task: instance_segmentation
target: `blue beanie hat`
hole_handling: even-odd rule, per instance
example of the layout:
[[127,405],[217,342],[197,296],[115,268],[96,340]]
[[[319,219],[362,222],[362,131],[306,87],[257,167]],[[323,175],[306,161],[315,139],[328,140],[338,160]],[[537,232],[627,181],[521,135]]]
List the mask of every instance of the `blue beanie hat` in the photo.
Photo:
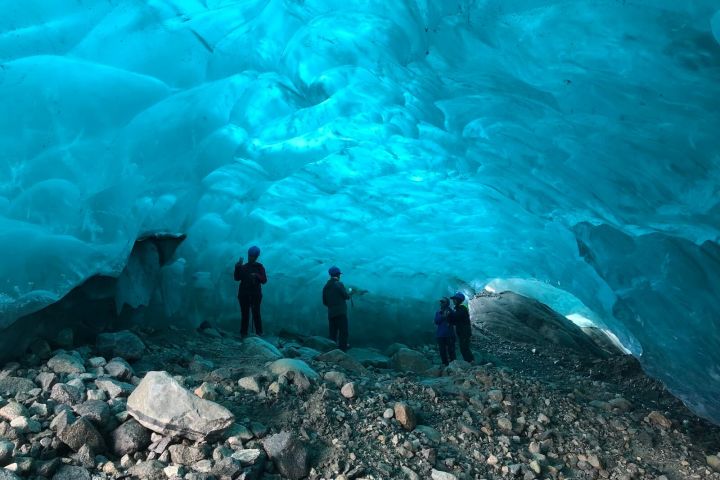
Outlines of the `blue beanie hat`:
[[331,277],[336,277],[342,274],[341,270],[336,266],[333,266],[329,268],[328,272]]
[[251,246],[248,251],[248,257],[259,257],[260,253],[260,248],[256,246]]

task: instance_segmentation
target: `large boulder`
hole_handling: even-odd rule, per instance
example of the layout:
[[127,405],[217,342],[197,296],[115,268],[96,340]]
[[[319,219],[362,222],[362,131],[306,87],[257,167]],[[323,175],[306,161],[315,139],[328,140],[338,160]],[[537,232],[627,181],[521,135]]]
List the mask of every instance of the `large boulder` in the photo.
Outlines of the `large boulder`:
[[321,352],[328,352],[337,348],[337,343],[329,338],[318,336],[311,336],[301,339],[304,346],[308,347]]
[[238,356],[247,358],[251,358],[266,361],[272,361],[283,357],[282,353],[272,344],[259,337],[247,337],[242,341],[238,350]]
[[274,361],[267,367],[272,373],[279,376],[291,371],[305,375],[308,379],[312,379],[314,380],[319,378],[319,374],[303,361],[298,359],[290,359],[285,358]]
[[365,367],[388,368],[390,361],[388,357],[376,350],[371,348],[353,348],[347,351],[347,354],[358,361]]
[[128,412],[141,424],[151,430],[163,435],[175,435],[198,441],[221,434],[234,422],[234,416],[230,411],[220,405],[210,401],[201,399],[184,388],[171,376],[165,371],[154,371],[147,374],[128,399],[127,406]]
[[430,361],[421,353],[407,348],[401,348],[391,357],[391,366],[398,371],[407,372],[422,373],[428,370],[432,365]]
[[140,359],[143,355],[145,351],[145,346],[141,339],[136,335],[128,330],[123,331],[98,334],[96,345],[98,351],[107,358],[120,357],[131,361]]
[[263,446],[268,456],[274,463],[281,475],[292,480],[298,480],[307,476],[309,472],[309,460],[307,448],[301,441],[288,432],[282,432],[263,439]]
[[366,371],[362,364],[341,350],[336,349],[318,356],[315,360],[329,364],[333,364],[350,371],[359,372]]
[[[550,348],[555,345],[576,351],[584,356],[603,358],[607,357],[608,353],[580,328],[567,318],[539,301],[508,291],[502,293],[477,297],[472,302],[474,316],[483,326],[485,330],[502,337],[515,342],[539,345],[545,348]],[[618,351],[613,347],[614,352]]]

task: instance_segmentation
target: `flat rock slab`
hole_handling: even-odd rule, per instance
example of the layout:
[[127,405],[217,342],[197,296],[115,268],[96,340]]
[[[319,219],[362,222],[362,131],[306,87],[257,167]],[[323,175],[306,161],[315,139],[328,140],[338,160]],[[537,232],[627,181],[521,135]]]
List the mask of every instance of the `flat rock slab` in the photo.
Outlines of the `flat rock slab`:
[[231,426],[234,420],[234,416],[230,411],[218,404],[198,397],[181,386],[174,378],[164,371],[147,372],[147,374],[128,399],[127,406],[128,413],[134,417],[143,426],[164,436],[175,435],[198,441],[218,435]]

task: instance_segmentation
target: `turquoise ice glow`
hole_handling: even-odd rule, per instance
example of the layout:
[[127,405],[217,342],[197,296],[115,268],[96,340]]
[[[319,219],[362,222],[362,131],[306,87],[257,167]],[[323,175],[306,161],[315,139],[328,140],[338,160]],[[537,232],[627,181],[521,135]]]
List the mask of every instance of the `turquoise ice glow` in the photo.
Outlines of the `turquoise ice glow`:
[[264,297],[268,326],[320,327],[323,313],[318,297],[329,264],[340,264],[348,282],[370,290],[352,312],[353,328],[381,332],[423,328],[436,297],[457,288],[480,289],[490,282],[510,282],[568,314],[578,313],[610,329],[640,357],[645,367],[701,414],[720,422],[720,99],[720,15],[717,0],[603,0],[459,0],[186,0],[28,0],[0,2],[0,327],[55,301],[94,274],[119,275],[137,236],[150,232],[182,232],[188,235],[172,263],[157,273],[163,288],[156,292],[119,291],[117,298],[134,305],[158,297],[173,314],[226,321],[237,315],[230,268],[251,243],[261,245],[270,280]]

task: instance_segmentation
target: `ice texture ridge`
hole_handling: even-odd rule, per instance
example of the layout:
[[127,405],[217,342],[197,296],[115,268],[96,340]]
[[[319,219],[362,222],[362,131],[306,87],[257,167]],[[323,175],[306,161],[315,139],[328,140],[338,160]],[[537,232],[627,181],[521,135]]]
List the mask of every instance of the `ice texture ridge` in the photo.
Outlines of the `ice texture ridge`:
[[135,307],[160,297],[168,316],[227,320],[237,315],[231,266],[250,244],[261,245],[270,276],[263,303],[269,325],[323,325],[319,292],[330,264],[341,265],[349,282],[369,290],[351,313],[353,328],[379,332],[426,329],[436,297],[459,287],[469,293],[488,285],[512,285],[516,291],[538,297],[565,314],[578,313],[612,330],[656,376],[698,413],[720,423],[720,99],[720,15],[717,0],[605,0],[589,2],[554,0],[149,0],[24,0],[0,5],[0,329],[56,301],[94,275],[120,276],[137,238],[157,231],[188,234],[172,261],[154,274],[162,288],[143,293],[133,274],[124,274],[118,298]]

